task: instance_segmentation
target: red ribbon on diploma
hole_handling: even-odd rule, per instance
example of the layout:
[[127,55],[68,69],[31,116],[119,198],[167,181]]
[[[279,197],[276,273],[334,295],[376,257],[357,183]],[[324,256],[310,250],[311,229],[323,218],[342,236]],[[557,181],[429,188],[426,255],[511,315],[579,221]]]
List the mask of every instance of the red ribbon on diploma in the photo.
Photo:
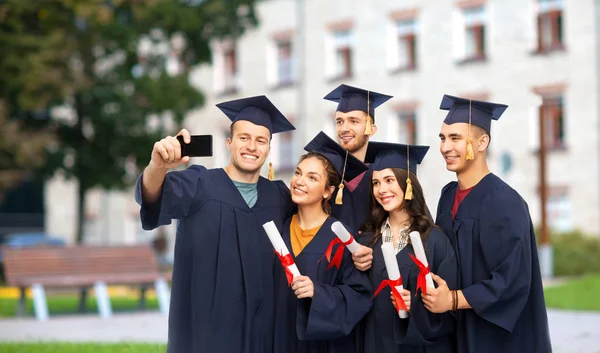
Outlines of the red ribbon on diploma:
[[416,291],[417,293],[420,288],[422,292],[422,293],[426,295],[427,295],[426,275],[430,273],[430,269],[429,266],[426,266],[421,262],[414,256],[412,254],[408,254],[412,260],[417,266],[419,269],[419,274],[417,280]]
[[[341,262],[343,258],[344,247],[350,245],[355,239],[351,236],[347,242],[342,242],[342,240],[337,237],[332,240],[329,245],[324,255],[330,263],[327,269],[331,269],[334,265],[338,270],[340,268]],[[341,244],[337,249],[332,261],[331,255],[333,248],[336,244]]]
[[288,266],[290,266],[294,264],[295,263],[293,258],[291,254],[286,254],[288,255],[282,256],[280,252],[274,250],[278,257],[284,269],[286,276],[288,284],[290,286],[293,281],[294,276],[293,273],[289,270]]
[[405,311],[409,311],[408,310],[405,303],[396,287],[402,285],[402,277],[400,277],[396,280],[383,280],[375,292],[372,298],[376,297],[385,287],[389,286],[391,290],[394,300],[396,304],[396,308],[399,310],[401,309]]

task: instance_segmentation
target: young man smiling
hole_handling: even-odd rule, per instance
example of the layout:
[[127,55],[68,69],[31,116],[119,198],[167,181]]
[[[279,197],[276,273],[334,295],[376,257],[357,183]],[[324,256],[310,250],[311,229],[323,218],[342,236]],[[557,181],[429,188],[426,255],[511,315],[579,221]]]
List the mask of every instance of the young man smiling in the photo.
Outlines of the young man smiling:
[[[274,273],[275,257],[268,239],[261,225],[272,220],[281,224],[291,207],[291,199],[286,185],[282,181],[272,182],[260,176],[260,170],[269,153],[271,134],[295,129],[264,95],[221,103],[217,105],[232,121],[230,138],[226,142],[231,155],[229,163],[225,168],[207,169],[196,164],[183,171],[167,171],[189,161],[189,157],[181,157],[181,146],[175,137],[167,137],[155,143],[150,162],[137,182],[136,199],[141,206],[140,214],[143,228],[149,230],[170,223],[173,218],[178,220],[172,285],[167,352],[263,353],[272,351],[274,326]],[[178,135],[183,136],[184,143],[190,143],[190,133],[184,129]]]
[[508,106],[445,95],[439,108],[448,111],[440,132],[440,150],[449,171],[455,172],[458,180],[450,183],[443,188],[438,207],[436,223],[450,239],[456,251],[459,267],[459,288],[450,290],[443,279],[434,274],[433,278],[439,284],[437,289],[428,289],[423,301],[428,310],[435,313],[457,310],[457,327],[456,332],[457,352],[474,353],[517,352],[540,353],[551,352],[547,318],[534,231],[527,204],[515,190],[489,171],[486,159],[490,138],[491,120],[498,120]]
[[[339,144],[351,155],[364,162],[368,146],[369,138],[377,132],[377,127],[375,123],[375,109],[393,97],[391,96],[342,84],[323,98],[338,103],[335,116],[336,134]],[[365,223],[369,214],[370,198],[371,171],[369,169],[351,181],[340,184],[339,197],[332,198],[332,216],[349,226],[351,231],[358,231]],[[372,249],[368,247],[362,247],[360,251],[353,254],[353,259],[357,268],[364,271],[370,268],[372,259]]]

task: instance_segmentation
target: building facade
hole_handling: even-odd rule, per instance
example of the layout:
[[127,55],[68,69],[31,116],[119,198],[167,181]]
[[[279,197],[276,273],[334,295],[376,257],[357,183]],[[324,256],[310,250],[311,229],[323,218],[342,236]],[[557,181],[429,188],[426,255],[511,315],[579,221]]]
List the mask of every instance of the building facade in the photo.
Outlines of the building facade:
[[[224,166],[229,158],[225,143],[229,130],[229,121],[215,106],[217,102],[265,93],[298,128],[297,132],[274,135],[271,156],[278,177],[288,181],[304,144],[321,130],[334,137],[335,103],[321,99],[331,90],[343,83],[393,95],[392,99],[377,109],[375,121],[378,128],[373,140],[432,146],[418,173],[431,211],[436,209],[441,188],[456,177],[447,171],[439,151],[439,130],[446,113],[438,109],[443,93],[510,105],[500,120],[492,123],[492,140],[489,152],[490,168],[520,193],[529,205],[534,223],[540,222],[539,172],[540,118],[544,120],[544,136],[547,143],[548,217],[550,227],[562,231],[579,229],[592,234],[600,234],[600,185],[599,52],[600,14],[597,3],[591,0],[410,0],[396,1],[374,0],[265,0],[256,4],[260,25],[235,41],[225,40],[213,43],[213,64],[196,69],[191,80],[207,95],[206,106],[188,115],[187,127],[194,134],[214,134],[214,157],[193,160],[209,167]],[[144,237],[137,224],[137,208],[130,193],[97,193],[88,204],[89,213],[103,230],[97,231],[99,241],[136,241]],[[69,215],[47,208],[50,230]],[[65,183],[58,182],[47,190],[48,201],[63,194]]]

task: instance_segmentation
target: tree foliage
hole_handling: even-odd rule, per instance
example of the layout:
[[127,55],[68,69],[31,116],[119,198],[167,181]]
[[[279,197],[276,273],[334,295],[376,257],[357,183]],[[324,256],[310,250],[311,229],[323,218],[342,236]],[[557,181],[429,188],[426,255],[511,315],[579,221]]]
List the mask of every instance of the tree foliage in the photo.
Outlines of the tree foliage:
[[[47,135],[53,135],[55,142],[46,144],[42,174],[48,177],[59,171],[67,177],[77,179],[79,186],[79,216],[78,241],[82,241],[82,223],[86,191],[95,187],[109,189],[126,187],[133,182],[138,172],[148,160],[153,141],[180,128],[186,113],[204,103],[204,96],[190,85],[189,74],[196,65],[210,62],[210,40],[238,36],[247,28],[256,25],[253,0],[48,0],[39,1],[9,0],[0,5],[0,49],[5,57],[0,60],[0,91],[6,103],[7,116],[31,123],[32,119],[22,119],[33,111],[51,117],[40,131]],[[10,147],[14,141],[6,140],[0,148]]]

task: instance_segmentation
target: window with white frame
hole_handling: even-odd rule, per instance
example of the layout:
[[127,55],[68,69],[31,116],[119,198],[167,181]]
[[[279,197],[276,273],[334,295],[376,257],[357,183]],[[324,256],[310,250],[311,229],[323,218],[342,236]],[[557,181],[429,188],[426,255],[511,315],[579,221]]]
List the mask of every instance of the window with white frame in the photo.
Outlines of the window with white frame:
[[416,52],[416,19],[410,19],[398,20],[395,22],[396,38],[398,49],[397,53],[398,57],[397,63],[398,63],[397,69],[406,70],[411,70],[416,68],[417,61]]
[[334,78],[348,78],[352,76],[352,34],[350,29],[346,29],[333,32],[334,50],[335,55]]
[[402,110],[398,112],[399,126],[399,138],[398,142],[406,144],[416,144],[417,136],[417,129],[416,112],[413,110]]
[[281,86],[282,85],[290,85],[293,81],[293,62],[292,47],[292,43],[291,39],[284,39],[276,41],[277,61],[277,84]]
[[225,50],[223,54],[224,62],[223,79],[224,77],[224,91],[228,92],[237,90],[237,76],[238,72],[237,63],[237,56],[236,52],[235,47],[230,47]]
[[549,223],[549,227],[554,231],[563,232],[571,231],[573,229],[572,218],[572,208],[571,201],[568,194],[568,190],[566,187],[556,188],[550,187],[548,191],[547,206],[547,218]]
[[277,134],[278,140],[277,142],[278,146],[278,165],[273,167],[279,172],[290,172],[294,170],[295,166],[295,160],[294,151],[293,136],[291,132],[284,132]]
[[564,49],[563,36],[563,18],[562,14],[564,5],[562,0],[538,0],[537,30],[538,44],[537,52],[546,52]]
[[485,9],[483,5],[481,6],[463,8],[463,12],[465,31],[465,52],[464,61],[477,60],[485,59]]

